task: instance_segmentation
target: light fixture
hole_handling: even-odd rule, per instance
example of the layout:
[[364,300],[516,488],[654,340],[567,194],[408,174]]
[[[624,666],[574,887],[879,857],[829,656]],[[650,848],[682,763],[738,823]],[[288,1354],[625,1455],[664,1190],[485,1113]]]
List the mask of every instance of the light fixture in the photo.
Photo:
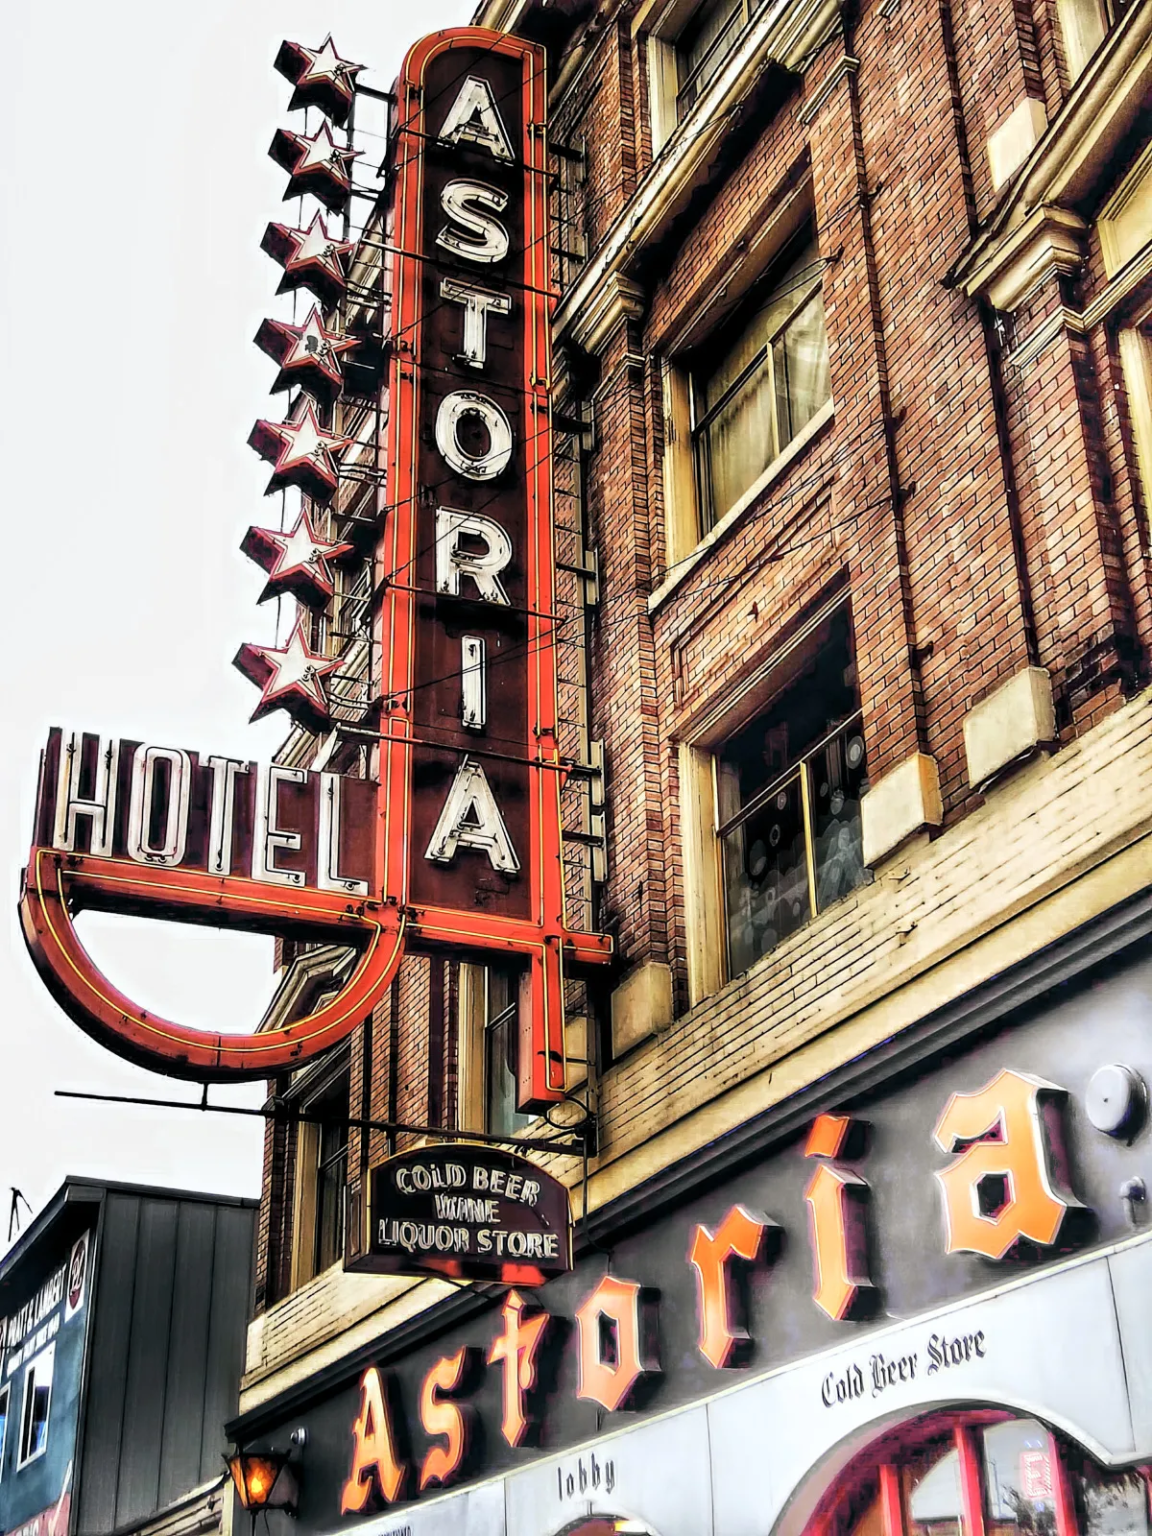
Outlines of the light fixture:
[[271,1451],[249,1452],[239,1448],[232,1456],[225,1458],[242,1506],[252,1514],[265,1509],[281,1509],[290,1514],[296,1513],[298,1488],[294,1469],[288,1465],[290,1453]]

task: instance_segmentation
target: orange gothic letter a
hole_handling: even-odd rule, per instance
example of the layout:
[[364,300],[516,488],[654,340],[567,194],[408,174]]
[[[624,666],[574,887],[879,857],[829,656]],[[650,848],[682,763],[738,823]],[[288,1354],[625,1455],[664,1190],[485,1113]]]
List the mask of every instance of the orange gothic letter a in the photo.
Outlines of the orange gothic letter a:
[[1022,1239],[1046,1248],[1057,1242],[1069,1213],[1083,1208],[1066,1187],[1061,1168],[1062,1153],[1056,1112],[1066,1091],[1038,1077],[1004,1069],[979,1092],[952,1094],[935,1129],[934,1139],[942,1151],[957,1154],[948,1167],[936,1173],[943,1193],[947,1252],[973,1252],[994,1260],[1004,1259]]
[[405,1481],[406,1467],[396,1458],[383,1381],[378,1367],[369,1367],[362,1376],[360,1412],[353,1424],[354,1447],[351,1472],[341,1494],[341,1514],[358,1513],[364,1510],[377,1490],[386,1503],[395,1503],[399,1497]]

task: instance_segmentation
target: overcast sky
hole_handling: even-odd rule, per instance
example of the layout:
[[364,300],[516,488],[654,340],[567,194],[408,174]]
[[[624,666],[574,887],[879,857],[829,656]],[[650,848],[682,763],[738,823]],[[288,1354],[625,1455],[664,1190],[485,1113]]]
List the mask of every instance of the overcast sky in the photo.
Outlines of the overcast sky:
[[[421,33],[469,21],[474,0],[199,0],[191,7],[116,0],[96,6],[43,0],[7,11],[5,89],[9,132],[0,159],[0,308],[5,365],[0,380],[0,463],[11,559],[5,595],[12,621],[1,679],[0,838],[5,942],[0,960],[0,1251],[7,1245],[10,1187],[17,1186],[38,1210],[68,1173],[256,1196],[259,1190],[260,1121],[57,1100],[56,1088],[195,1099],[198,1090],[127,1066],[89,1040],[52,1004],[29,963],[17,922],[18,882],[29,844],[38,754],[51,724],[266,760],[286,734],[283,715],[248,726],[257,693],[230,663],[240,642],[271,640],[276,611],[255,605],[264,577],[237,549],[248,524],[277,521],[277,502],[262,495],[268,472],[245,442],[256,416],[282,414],[283,397],[268,397],[274,365],[251,344],[262,316],[290,313],[291,299],[273,297],[279,271],[258,247],[269,219],[292,221],[298,205],[280,202],[286,177],[266,155],[276,124],[288,122],[289,85],[271,66],[282,37],[317,46],[330,30],[342,55],[369,66],[361,81],[388,89],[407,45]],[[139,1003],[200,1027],[253,1026],[271,992],[271,940],[107,918],[86,921],[84,939],[111,979]],[[259,1104],[261,1088],[211,1090],[221,1102]]]

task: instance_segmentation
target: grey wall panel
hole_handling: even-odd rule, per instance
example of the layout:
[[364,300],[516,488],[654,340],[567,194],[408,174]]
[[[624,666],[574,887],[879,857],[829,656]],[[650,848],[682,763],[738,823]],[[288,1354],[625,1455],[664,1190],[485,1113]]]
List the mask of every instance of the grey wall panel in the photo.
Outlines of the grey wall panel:
[[75,1530],[83,1536],[112,1529],[115,1519],[127,1362],[135,1280],[139,1199],[110,1192],[106,1199],[97,1250],[97,1277],[88,1304],[94,1307],[88,1375],[84,1439]]
[[146,1198],[141,1203],[131,1335],[127,1366],[127,1380],[116,1516],[117,1526],[143,1517],[158,1507],[159,1475],[174,1277],[178,1203]]
[[176,1251],[168,1368],[164,1405],[159,1480],[159,1502],[162,1508],[201,1483],[201,1452],[207,1370],[217,1214],[212,1206],[182,1202],[177,1220]]
[[211,1313],[207,1355],[208,1365],[201,1444],[201,1481],[217,1476],[221,1469],[221,1456],[227,1447],[223,1425],[237,1413],[239,1384],[244,1358],[247,1326],[251,1305],[253,1250],[256,1212],[251,1208],[222,1205],[216,1209],[216,1241]]

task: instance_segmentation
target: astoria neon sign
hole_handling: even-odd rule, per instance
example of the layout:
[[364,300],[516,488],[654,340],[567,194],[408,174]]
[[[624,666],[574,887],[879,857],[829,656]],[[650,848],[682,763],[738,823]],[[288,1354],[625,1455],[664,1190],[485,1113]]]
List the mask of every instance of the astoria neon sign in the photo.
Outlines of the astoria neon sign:
[[[564,1095],[564,966],[608,960],[610,940],[570,929],[565,922],[559,797],[566,765],[558,747],[555,562],[551,469],[551,354],[544,55],[535,44],[478,28],[427,37],[409,52],[398,86],[391,342],[388,383],[387,502],[374,559],[379,736],[367,781],[58,730],[44,751],[34,839],[21,902],[24,936],[49,989],[74,1019],[116,1051],[164,1071],[200,1080],[265,1076],[326,1050],[366,1018],[409,950],[496,953],[522,964],[519,1104],[540,1108]],[[359,959],[338,995],[292,1025],[251,1034],[200,1031],[154,1017],[115,989],[83,950],[72,920],[83,907],[328,940],[356,947]],[[319,412],[341,384],[340,354],[351,346],[315,311],[302,328],[267,322],[257,340],[281,365],[277,388],[298,381],[305,392],[284,423],[258,422],[251,444],[274,465],[270,490],[293,484],[315,502],[333,498],[349,440],[324,426]],[[328,684],[341,663],[312,650],[303,611],[286,646],[243,646],[236,663],[262,691],[256,716],[281,707],[314,732],[334,726]],[[288,591],[304,605],[322,606],[332,594],[332,568],[353,546],[317,539],[306,509],[289,535],[253,528],[243,547],[270,574],[265,596]],[[308,77],[305,97],[341,122],[358,67],[339,59],[328,43],[319,51],[286,46],[277,65]],[[352,151],[317,158],[315,143],[281,129],[272,149],[298,183],[334,207],[333,179],[348,192]],[[334,265],[326,297],[341,286],[345,267]]]

